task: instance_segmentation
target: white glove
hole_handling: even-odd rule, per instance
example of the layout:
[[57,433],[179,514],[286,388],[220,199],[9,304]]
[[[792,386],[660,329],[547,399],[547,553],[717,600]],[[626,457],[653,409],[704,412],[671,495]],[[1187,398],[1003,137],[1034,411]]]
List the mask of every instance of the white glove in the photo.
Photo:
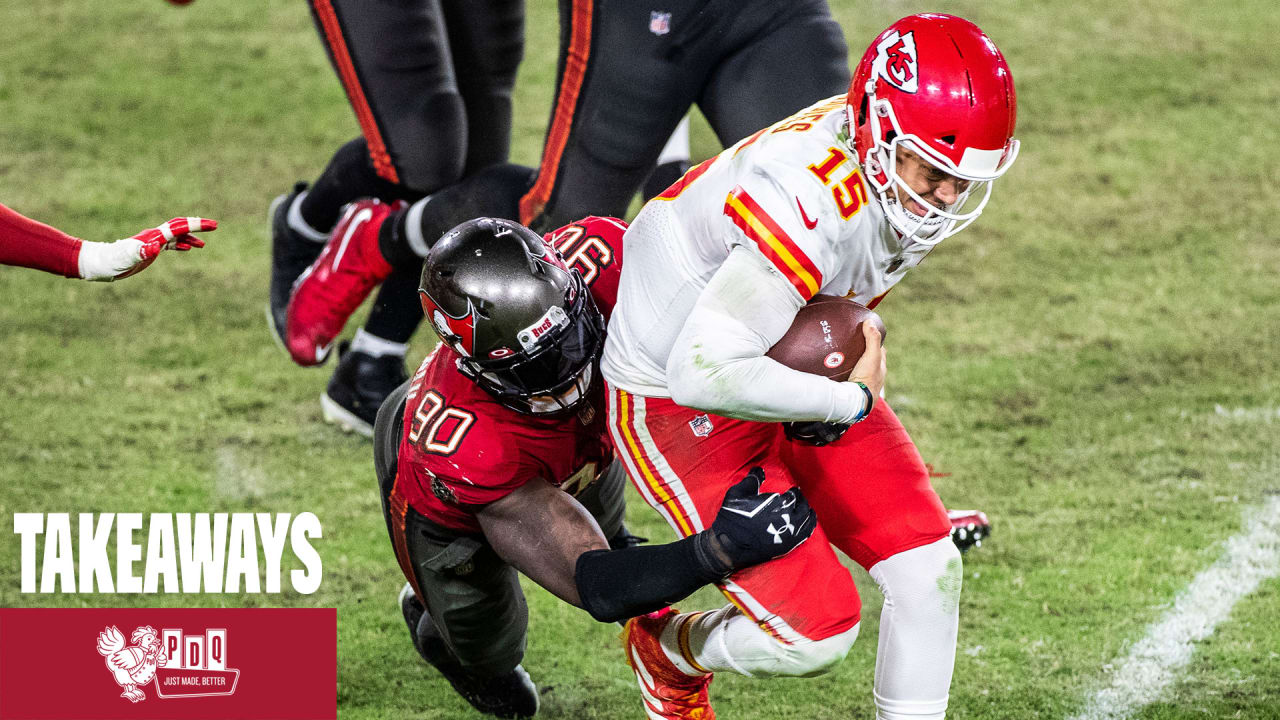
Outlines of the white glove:
[[204,247],[205,242],[190,233],[215,230],[217,226],[217,221],[198,217],[181,217],[172,219],[156,227],[145,230],[131,237],[113,242],[82,242],[79,256],[79,272],[83,279],[94,281],[110,281],[127,277],[137,273],[149,266],[164,249],[183,251]]

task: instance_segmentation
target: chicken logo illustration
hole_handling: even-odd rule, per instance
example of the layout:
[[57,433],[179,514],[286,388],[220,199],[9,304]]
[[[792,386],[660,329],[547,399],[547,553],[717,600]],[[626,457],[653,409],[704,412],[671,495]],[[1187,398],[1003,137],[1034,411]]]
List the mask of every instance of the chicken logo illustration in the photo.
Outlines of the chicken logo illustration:
[[114,679],[123,689],[121,696],[134,703],[147,699],[141,687],[154,682],[156,696],[166,699],[233,695],[238,682],[239,670],[227,667],[227,630],[223,628],[205,629],[197,633],[175,628],[156,629],[148,624],[134,629],[128,645],[118,627],[111,625],[98,634],[97,647]]
[[121,696],[136,704],[147,696],[137,687],[151,682],[158,668],[166,665],[168,661],[158,633],[149,625],[136,628],[130,638],[131,645],[126,645],[124,637],[117,627],[112,626],[99,633],[97,641],[97,651],[106,658],[106,665],[115,680],[123,689]]

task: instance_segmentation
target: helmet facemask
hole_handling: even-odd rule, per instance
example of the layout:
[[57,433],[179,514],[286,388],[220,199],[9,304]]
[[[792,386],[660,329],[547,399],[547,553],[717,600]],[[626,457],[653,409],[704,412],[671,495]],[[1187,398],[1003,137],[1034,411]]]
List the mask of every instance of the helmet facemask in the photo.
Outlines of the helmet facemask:
[[[968,227],[983,211],[989,199],[993,182],[1010,167],[1018,152],[1018,140],[1010,139],[1006,149],[993,151],[967,149],[965,157],[986,155],[989,165],[988,172],[963,172],[951,159],[934,149],[918,136],[904,132],[889,101],[876,98],[874,81],[868,81],[864,100],[866,111],[865,128],[858,128],[859,113],[853,106],[847,105],[849,146],[864,169],[864,174],[889,222],[903,238],[924,245],[932,246]],[[898,151],[900,147],[909,151],[931,167],[966,183],[953,202],[940,208],[919,195],[898,172]],[[908,197],[928,209],[923,216],[905,207],[899,196]],[[872,140],[861,154],[858,147],[859,130],[863,138]]]
[[567,309],[552,307],[547,317],[553,319],[552,328],[535,339],[522,331],[520,341],[521,349],[499,358],[460,357],[457,362],[460,371],[506,407],[524,414],[535,415],[557,415],[574,411],[586,401],[595,375],[594,365],[603,345],[604,321],[577,269],[571,271],[571,282],[566,291]]

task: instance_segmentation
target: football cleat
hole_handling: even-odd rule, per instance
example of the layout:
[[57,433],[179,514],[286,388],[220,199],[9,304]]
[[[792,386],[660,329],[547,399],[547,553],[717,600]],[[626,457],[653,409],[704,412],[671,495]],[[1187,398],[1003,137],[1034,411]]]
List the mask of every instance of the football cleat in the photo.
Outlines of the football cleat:
[[374,422],[379,408],[388,396],[408,378],[402,357],[394,355],[375,357],[362,352],[348,350],[349,344],[344,341],[339,347],[339,363],[320,401],[325,421],[337,425],[346,431],[372,438]]
[[990,535],[991,529],[989,521],[985,513],[975,510],[948,510],[948,514],[951,524],[951,538],[959,550],[963,553],[973,547],[980,547],[983,541]]
[[608,539],[608,542],[611,550],[616,550],[639,546],[639,545],[649,542],[649,538],[639,536],[632,534],[624,524],[615,534]]
[[286,348],[295,362],[303,366],[319,365],[327,359],[333,342],[349,318],[373,289],[390,274],[392,267],[383,257],[378,246],[378,235],[382,222],[396,207],[373,199],[364,199],[348,205],[319,255],[298,279],[288,302],[284,340]]
[[283,348],[285,344],[286,310],[295,281],[316,258],[323,249],[325,243],[309,239],[290,227],[287,221],[289,210],[296,199],[307,187],[306,182],[298,182],[291,192],[277,196],[272,202],[269,209],[272,245],[269,299],[266,309],[266,317],[274,338]]
[[443,637],[436,629],[430,616],[414,593],[410,584],[406,583],[399,596],[402,613],[416,649],[421,657],[441,672],[457,693],[481,713],[501,718],[527,718],[536,715],[539,705],[538,691],[527,672],[519,665],[506,674],[491,678],[480,677],[466,670],[456,658]]
[[687,675],[672,663],[659,641],[664,628],[679,613],[674,608],[668,607],[661,610],[631,619],[626,624],[623,637],[627,660],[635,674],[640,688],[646,716],[652,720],[714,720],[715,716],[709,697],[709,685],[713,677],[712,673],[695,676]]

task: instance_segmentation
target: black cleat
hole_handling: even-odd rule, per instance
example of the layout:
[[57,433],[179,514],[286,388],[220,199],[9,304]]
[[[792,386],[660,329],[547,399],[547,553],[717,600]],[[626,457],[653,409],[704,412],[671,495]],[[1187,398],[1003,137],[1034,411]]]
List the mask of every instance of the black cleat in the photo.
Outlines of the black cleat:
[[982,541],[989,537],[991,528],[988,518],[982,511],[970,510],[949,510],[948,515],[951,522],[951,536],[952,540],[962,554],[973,547],[981,547]]
[[277,196],[272,202],[269,209],[271,233],[271,269],[268,304],[266,310],[267,319],[274,338],[284,349],[287,307],[295,281],[319,255],[325,246],[325,242],[317,242],[301,235],[288,225],[287,219],[289,210],[297,196],[307,188],[306,182],[298,182],[290,193]]
[[538,691],[527,672],[519,665],[506,674],[491,678],[479,677],[466,670],[455,657],[407,582],[399,595],[401,609],[415,648],[423,659],[440,671],[456,692],[481,713],[502,718],[528,718],[536,715],[539,705]]
[[339,344],[339,363],[320,400],[325,421],[339,425],[344,430],[373,438],[373,426],[378,410],[386,398],[408,378],[402,357],[389,355],[376,357],[360,352],[349,350],[350,343],[345,341]]
[[637,546],[641,544],[649,542],[649,538],[633,535],[624,524],[608,541],[611,550],[618,550]]

